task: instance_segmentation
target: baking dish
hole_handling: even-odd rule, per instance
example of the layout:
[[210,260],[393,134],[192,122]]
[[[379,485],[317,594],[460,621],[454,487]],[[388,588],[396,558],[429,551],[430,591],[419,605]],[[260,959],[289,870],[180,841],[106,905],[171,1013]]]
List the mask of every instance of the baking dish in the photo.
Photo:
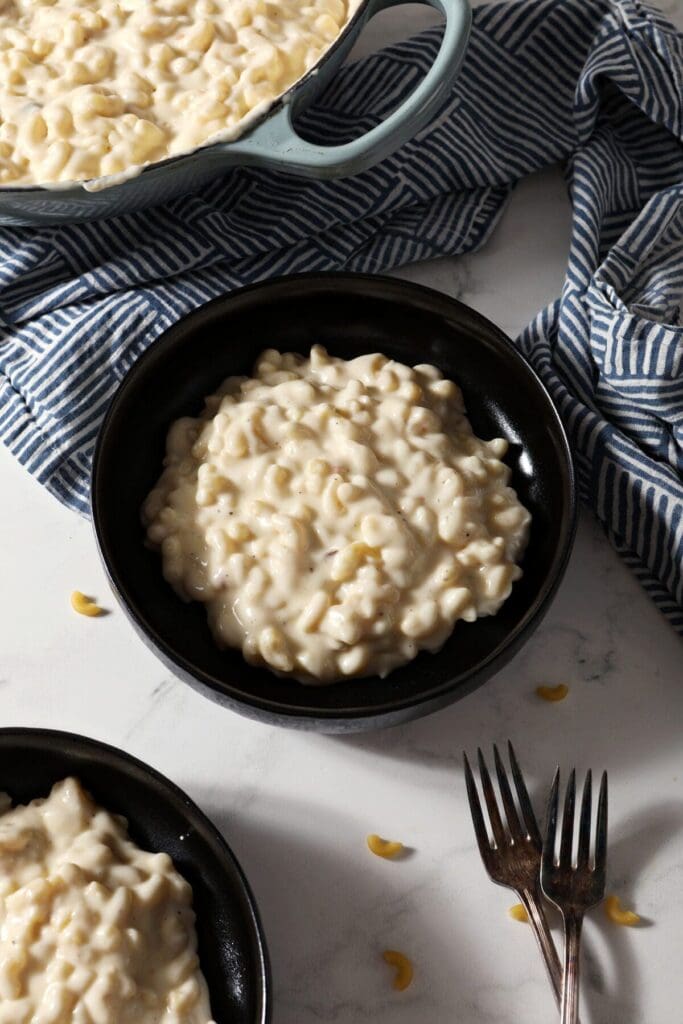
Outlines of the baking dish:
[[466,48],[471,20],[469,0],[421,0],[444,15],[445,23],[441,46],[432,65],[413,92],[380,124],[358,138],[345,144],[326,147],[305,141],[296,132],[292,121],[325,87],[348,54],[367,22],[382,10],[400,5],[405,0],[361,0],[353,17],[315,67],[293,85],[235,141],[213,143],[184,155],[150,164],[137,175],[104,188],[93,189],[80,181],[47,187],[25,186],[0,188],[0,224],[17,225],[71,223],[114,216],[157,204],[195,190],[233,165],[260,166],[311,178],[328,178],[357,174],[383,159],[420,130],[442,102],[459,71]]

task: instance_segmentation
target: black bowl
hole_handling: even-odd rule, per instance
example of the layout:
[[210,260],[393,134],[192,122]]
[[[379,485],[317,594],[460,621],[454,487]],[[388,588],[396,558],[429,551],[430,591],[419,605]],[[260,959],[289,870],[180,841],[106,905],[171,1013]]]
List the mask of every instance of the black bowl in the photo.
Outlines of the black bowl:
[[213,825],[179,788],[144,763],[108,745],[74,734],[42,729],[0,728],[0,791],[8,792],[15,804],[47,796],[54,783],[70,775],[76,776],[101,806],[128,819],[130,837],[145,850],[169,853],[181,875],[192,885],[200,963],[209,988],[213,1017],[220,1024],[266,1024],[270,1019],[270,979],[267,952],[254,900],[236,859]]
[[[92,511],[99,549],[114,590],[141,636],[176,674],[206,695],[236,711],[265,722],[330,732],[350,732],[392,725],[427,714],[469,693],[508,661],[538,624],[563,576],[576,528],[576,498],[572,461],[562,424],[547,392],[529,365],[497,327],[464,305],[430,289],[387,278],[343,274],[299,275],[249,287],[211,302],[166,331],[132,367],[113,400],[99,434],[92,474]],[[529,544],[523,563],[524,574],[498,615],[458,625],[439,654],[424,653],[386,677],[345,681],[326,687],[304,686],[247,664],[238,651],[219,650],[212,639],[202,604],[184,604],[162,577],[159,555],[146,549],[139,511],[144,499],[159,476],[168,428],[179,416],[199,414],[204,400],[227,375],[249,373],[259,352],[266,347],[306,353],[316,341],[345,358],[376,350],[407,364],[431,362],[462,387],[472,428],[483,438],[504,435],[511,443],[507,460],[512,469],[512,483],[533,517]]]

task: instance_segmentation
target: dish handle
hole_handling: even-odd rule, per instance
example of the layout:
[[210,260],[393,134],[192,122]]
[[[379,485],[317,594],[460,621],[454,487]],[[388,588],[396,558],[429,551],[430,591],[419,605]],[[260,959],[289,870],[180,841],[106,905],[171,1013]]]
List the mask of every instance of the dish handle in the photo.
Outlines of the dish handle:
[[[441,45],[433,64],[414,91],[383,122],[353,141],[338,146],[324,146],[307,142],[298,135],[293,125],[291,104],[287,103],[244,137],[229,145],[230,156],[237,162],[254,165],[266,165],[301,176],[321,179],[352,175],[367,169],[389,155],[412,137],[425,125],[444,99],[458,74],[466,49],[471,23],[469,0],[420,0],[444,14],[445,24]],[[400,5],[407,0],[369,0],[366,21],[382,10]]]

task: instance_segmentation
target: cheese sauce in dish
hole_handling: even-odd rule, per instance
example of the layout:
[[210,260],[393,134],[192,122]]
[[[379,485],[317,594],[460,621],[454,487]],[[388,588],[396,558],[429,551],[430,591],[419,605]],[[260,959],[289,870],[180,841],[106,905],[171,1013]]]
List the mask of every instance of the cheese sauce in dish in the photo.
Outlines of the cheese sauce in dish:
[[145,852],[128,838],[125,819],[112,815],[95,804],[75,778],[69,778],[55,784],[49,796],[11,809],[9,798],[1,793],[0,837],[0,1024],[212,1024],[208,990],[198,963],[191,889],[166,854]]
[[0,5],[0,185],[43,184],[128,175],[148,163],[189,152],[218,138],[236,138],[251,118],[261,113],[320,60],[354,13],[359,0],[144,0],[4,0]]
[[505,439],[479,440],[472,432],[458,387],[431,365],[409,367],[373,353],[345,362],[314,345],[309,358],[268,350],[260,356],[252,378],[230,377],[209,400],[201,417],[179,419],[169,431],[164,471],[142,508],[148,542],[161,551],[164,576],[183,599],[205,602],[211,630],[218,645],[241,648],[246,659],[309,683],[329,683],[349,676],[385,675],[423,650],[438,651],[459,621],[495,614],[511,592],[527,540],[530,516],[509,485],[510,469],[501,461],[508,447]]

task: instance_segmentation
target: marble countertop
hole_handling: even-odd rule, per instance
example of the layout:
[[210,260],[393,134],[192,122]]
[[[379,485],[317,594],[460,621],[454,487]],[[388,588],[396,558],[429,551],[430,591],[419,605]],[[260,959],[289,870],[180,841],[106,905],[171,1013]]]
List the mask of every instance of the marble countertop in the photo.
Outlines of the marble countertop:
[[[544,623],[514,661],[481,689],[442,713],[390,731],[342,739],[270,729],[224,711],[174,679],[138,640],[108,590],[88,522],[65,510],[1,450],[0,473],[3,585],[0,591],[0,722],[4,725],[43,726],[77,731],[107,741],[149,762],[185,789],[220,827],[245,869],[259,905],[272,958],[276,1024],[361,1024],[513,1024],[540,1024],[556,1018],[553,1003],[530,929],[505,915],[515,897],[487,880],[475,846],[462,779],[461,750],[513,740],[540,812],[556,765],[610,771],[609,887],[644,917],[640,929],[618,929],[598,909],[586,923],[583,1024],[671,1024],[683,1004],[680,946],[683,927],[683,742],[683,686],[680,642],[612,550],[591,517],[584,513],[566,578]],[[521,184],[490,244],[479,254],[405,269],[399,274],[458,296],[514,334],[560,289],[568,242],[569,209],[560,173],[551,170]],[[405,993],[395,992],[380,953],[385,948],[401,949],[415,961],[415,981]],[[403,840],[415,852],[398,864],[371,857],[364,844],[369,831]],[[95,595],[113,614],[92,621],[72,614],[68,598],[74,587]],[[538,701],[533,688],[543,681],[568,683],[571,695],[561,705]],[[410,9],[401,20],[375,27],[375,40],[419,23],[425,15]]]

